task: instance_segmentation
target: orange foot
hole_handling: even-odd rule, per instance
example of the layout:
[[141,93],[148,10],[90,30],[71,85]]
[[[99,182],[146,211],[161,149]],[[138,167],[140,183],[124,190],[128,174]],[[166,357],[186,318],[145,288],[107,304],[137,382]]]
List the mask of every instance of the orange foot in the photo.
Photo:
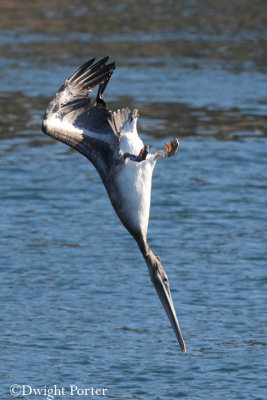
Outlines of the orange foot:
[[135,161],[138,162],[145,160],[148,154],[149,150],[149,146],[147,145],[145,145],[141,150],[138,156],[137,156]]
[[174,139],[170,142],[172,143],[167,143],[165,144],[167,153],[166,152],[168,158],[169,157],[170,157],[176,154],[177,150],[178,150],[179,144],[178,140],[176,138],[172,138]]

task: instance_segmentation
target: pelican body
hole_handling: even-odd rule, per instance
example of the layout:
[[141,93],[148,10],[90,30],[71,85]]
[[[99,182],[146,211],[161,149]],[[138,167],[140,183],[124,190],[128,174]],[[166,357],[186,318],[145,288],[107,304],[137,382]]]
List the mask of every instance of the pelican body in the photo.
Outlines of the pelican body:
[[[154,255],[147,243],[147,234],[150,208],[152,177],[153,172],[158,156],[167,158],[175,154],[178,148],[178,142],[175,137],[170,144],[166,142],[166,152],[158,151],[154,154],[149,153],[149,146],[145,145],[138,135],[137,130],[138,111],[136,109],[132,112],[127,108],[113,112],[109,110],[103,98],[104,91],[115,68],[115,63],[108,63],[108,56],[96,62],[94,58],[86,62],[63,84],[49,104],[45,113],[42,126],[43,132],[75,149],[91,161],[99,173],[115,211],[123,224],[136,241],[147,264],[151,279],[169,319],[181,348],[184,353],[186,349],[179,325],[172,299],[167,275],[161,264],[160,258]],[[98,91],[95,101],[92,102],[88,95],[98,85]]]

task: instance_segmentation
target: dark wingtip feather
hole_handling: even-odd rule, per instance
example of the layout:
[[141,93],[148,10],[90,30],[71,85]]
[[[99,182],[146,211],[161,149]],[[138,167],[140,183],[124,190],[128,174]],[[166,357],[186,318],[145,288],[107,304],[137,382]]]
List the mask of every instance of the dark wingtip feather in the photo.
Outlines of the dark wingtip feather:
[[73,81],[71,81],[72,85],[75,85],[76,89],[80,91],[86,89],[90,91],[96,86],[102,84],[107,78],[111,76],[115,68],[115,62],[109,64],[105,64],[107,58],[104,58],[87,70],[81,75]]
[[[103,85],[101,93],[103,96],[103,92],[115,68],[115,62],[108,64],[106,64],[109,58],[110,57],[106,56],[95,63],[95,58],[90,59],[79,68],[70,78],[66,80],[63,86],[59,89],[58,94],[49,105],[49,115],[64,107],[66,112],[66,108],[76,108],[83,105],[83,102],[80,103],[80,99],[88,99],[88,92],[91,92],[97,85]],[[104,102],[101,104],[105,106]],[[71,104],[71,107],[67,106]]]
[[69,82],[73,82],[76,79],[81,75],[84,74],[82,73],[95,62],[95,58],[92,58],[86,62],[80,67],[76,70],[74,74],[70,77]]
[[99,68],[99,67],[104,66],[107,61],[108,61],[109,57],[110,56],[107,56],[101,59],[92,66],[91,71],[93,72]]

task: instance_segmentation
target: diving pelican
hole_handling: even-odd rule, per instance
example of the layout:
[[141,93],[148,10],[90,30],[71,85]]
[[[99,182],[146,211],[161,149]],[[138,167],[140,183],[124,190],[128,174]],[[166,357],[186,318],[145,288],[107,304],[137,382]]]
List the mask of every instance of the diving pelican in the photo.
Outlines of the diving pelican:
[[[176,152],[179,145],[177,139],[173,138],[170,144],[166,142],[166,152],[158,151],[153,154],[149,153],[149,145],[144,145],[137,132],[138,111],[134,109],[131,113],[127,107],[115,112],[109,111],[103,97],[104,92],[115,67],[115,63],[108,63],[108,56],[96,62],[94,58],[86,62],[63,84],[49,104],[45,113],[42,125],[43,132],[75,149],[91,161],[99,173],[116,213],[123,224],[136,241],[148,267],[149,274],[183,352],[187,351],[181,332],[173,303],[167,274],[162,267],[160,257],[154,255],[147,243],[147,235],[150,207],[152,174],[158,157],[172,157]],[[91,102],[88,93],[92,91],[98,85],[98,90],[95,102]]]

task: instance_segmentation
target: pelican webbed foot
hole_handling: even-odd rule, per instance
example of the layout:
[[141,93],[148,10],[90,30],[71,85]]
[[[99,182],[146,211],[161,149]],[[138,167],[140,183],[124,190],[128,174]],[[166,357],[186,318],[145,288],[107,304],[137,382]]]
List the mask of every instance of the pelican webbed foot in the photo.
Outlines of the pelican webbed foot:
[[149,150],[149,146],[147,145],[145,145],[141,150],[138,156],[136,156],[132,154],[128,153],[124,153],[124,159],[129,158],[130,158],[131,161],[140,162],[145,160],[148,154]]
[[176,154],[177,150],[178,150],[179,144],[178,140],[174,137],[171,143],[167,143],[165,144],[166,150],[166,152],[161,151],[163,150],[157,151],[154,155],[154,159],[156,159],[159,157],[163,157],[168,158]]

